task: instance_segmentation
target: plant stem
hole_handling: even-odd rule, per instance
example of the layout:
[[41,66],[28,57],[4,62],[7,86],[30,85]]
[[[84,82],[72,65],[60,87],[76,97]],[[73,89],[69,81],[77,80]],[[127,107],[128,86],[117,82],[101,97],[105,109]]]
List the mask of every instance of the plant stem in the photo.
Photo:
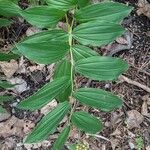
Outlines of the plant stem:
[[[71,90],[72,88],[70,97],[72,100],[72,96],[74,89],[74,62],[72,50],[73,40],[72,35],[72,31],[74,23],[74,18],[73,18],[70,26],[67,14],[66,16],[66,20],[68,28],[69,39],[68,40],[70,48],[69,50],[70,54],[71,69]],[[74,100],[72,106],[70,114],[68,121],[68,122],[70,125],[71,117],[76,107],[76,100]]]
[[71,90],[72,88],[71,93],[71,97],[74,90],[74,75],[73,73],[74,69],[73,71],[74,66],[74,62],[72,50],[73,39],[72,36],[72,30],[74,22],[74,17],[72,20],[71,25],[69,24],[67,14],[66,16],[66,20],[68,27],[69,41],[70,50],[69,48],[70,55],[71,67]]

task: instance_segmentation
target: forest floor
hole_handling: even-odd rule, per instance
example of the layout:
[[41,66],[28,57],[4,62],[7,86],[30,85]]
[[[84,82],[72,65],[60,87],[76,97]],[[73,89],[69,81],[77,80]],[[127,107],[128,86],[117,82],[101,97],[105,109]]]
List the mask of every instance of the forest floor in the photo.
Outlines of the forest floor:
[[[80,133],[75,129],[72,132],[68,142],[73,143],[79,140],[88,145],[90,150],[150,150],[150,3],[145,4],[139,3],[135,0],[115,0],[121,3],[125,3],[134,7],[134,9],[128,17],[124,19],[122,25],[126,28],[127,32],[121,37],[114,42],[101,48],[97,48],[96,51],[103,55],[114,56],[122,58],[128,62],[130,66],[129,71],[119,77],[118,81],[114,82],[104,82],[92,81],[82,77],[81,76],[77,77],[77,85],[106,89],[105,90],[111,91],[123,98],[124,104],[122,108],[110,113],[102,112],[95,109],[89,109],[87,110],[96,116],[101,118],[104,123],[104,130],[99,134],[92,136]],[[19,110],[16,107],[19,102],[33,93],[51,79],[51,77],[53,70],[53,65],[39,65],[29,61],[25,58],[21,58],[17,61],[13,60],[5,63],[0,63],[0,73],[12,83],[22,83],[11,90],[5,91],[0,89],[0,95],[7,93],[14,95],[14,100],[5,103],[4,107],[8,110],[8,114],[4,116],[0,114],[0,150],[50,150],[52,144],[57,137],[57,133],[51,136],[48,140],[38,144],[23,144],[23,139],[31,130],[45,113],[58,104],[54,100],[40,111],[32,112]],[[18,41],[27,35],[37,32],[39,31],[20,19],[14,18],[14,23],[8,28],[0,28],[0,46],[1,50],[6,51],[11,48],[13,43]],[[23,6],[26,6],[26,1],[24,1]],[[82,105],[77,108],[82,110]],[[67,150],[66,146],[63,150]]]

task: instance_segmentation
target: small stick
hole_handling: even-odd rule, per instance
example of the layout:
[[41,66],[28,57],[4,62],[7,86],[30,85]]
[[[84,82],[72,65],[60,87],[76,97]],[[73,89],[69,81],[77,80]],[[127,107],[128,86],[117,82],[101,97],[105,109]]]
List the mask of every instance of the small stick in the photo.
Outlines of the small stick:
[[149,93],[150,93],[150,88],[136,81],[134,81],[122,75],[119,77],[119,80],[124,81],[128,83],[138,87],[141,88]]
[[107,138],[103,136],[94,134],[86,134],[89,136],[93,136],[97,138],[100,138],[109,142],[111,141]]

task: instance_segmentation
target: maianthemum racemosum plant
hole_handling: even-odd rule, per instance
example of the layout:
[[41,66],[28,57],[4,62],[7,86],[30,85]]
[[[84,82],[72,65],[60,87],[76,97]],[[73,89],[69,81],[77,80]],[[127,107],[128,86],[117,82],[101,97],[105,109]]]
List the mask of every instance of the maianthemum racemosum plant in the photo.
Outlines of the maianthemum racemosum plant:
[[[21,16],[32,25],[42,29],[43,31],[28,37],[15,45],[13,52],[24,56],[34,62],[47,65],[49,64],[56,63],[52,81],[48,83],[35,93],[21,102],[17,108],[33,111],[40,109],[54,99],[58,101],[57,107],[47,114],[41,120],[27,137],[25,140],[26,143],[35,143],[40,142],[46,139],[55,132],[57,127],[66,115],[68,117],[64,127],[53,146],[53,150],[60,150],[65,143],[73,126],[84,132],[94,134],[101,131],[103,127],[101,120],[84,111],[76,111],[77,104],[81,104],[108,112],[121,107],[122,105],[122,100],[118,97],[109,92],[100,89],[92,88],[78,88],[75,80],[75,76],[77,73],[93,80],[104,81],[112,81],[117,79],[119,75],[126,71],[128,68],[128,64],[123,60],[119,58],[100,56],[99,54],[92,50],[92,47],[101,46],[109,43],[113,41],[118,37],[122,35],[125,31],[121,24],[122,19],[131,12],[132,8],[123,4],[111,2],[104,2],[96,4],[91,4],[89,0],[47,0],[45,5],[37,6],[21,10],[15,3],[0,0],[0,14],[10,16]],[[61,20],[67,27],[67,31],[55,26]]]

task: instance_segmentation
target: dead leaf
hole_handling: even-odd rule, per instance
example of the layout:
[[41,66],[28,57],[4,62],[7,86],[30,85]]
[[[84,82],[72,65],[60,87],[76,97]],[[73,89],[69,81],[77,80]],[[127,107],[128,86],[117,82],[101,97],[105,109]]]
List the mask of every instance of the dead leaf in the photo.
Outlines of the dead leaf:
[[18,77],[10,79],[9,80],[11,84],[17,84],[12,88],[10,89],[16,93],[21,93],[29,89],[29,87],[27,85],[26,81],[21,78],[16,78]]
[[144,118],[137,110],[130,110],[132,111],[128,111],[127,114],[128,115],[127,122],[129,128],[131,129],[135,127],[140,127],[140,124],[143,122]]
[[110,135],[113,136],[118,136],[122,134],[122,133],[118,128]]
[[14,116],[13,116],[5,122],[1,122],[0,125],[0,136],[5,138],[13,135],[21,137],[23,137],[28,133],[29,133],[34,126],[34,125],[35,124],[30,121],[28,121],[28,122],[22,119],[19,119]]
[[35,27],[29,27],[26,31],[26,35],[29,36],[30,36],[37,33],[41,32],[42,30],[39,29]]
[[17,61],[13,60],[9,61],[11,62],[0,62],[0,67],[3,73],[5,74],[7,78],[11,78],[18,69],[19,67]]
[[115,150],[116,148],[119,144],[119,140],[115,138],[112,138],[110,139],[111,143],[112,149]]
[[24,121],[17,118],[13,116],[11,118],[5,122],[0,123],[0,130],[1,128],[0,132],[0,136],[4,137],[4,138],[9,136],[14,135],[23,137],[23,127]]
[[46,105],[41,109],[41,113],[45,115],[57,106],[57,102],[58,101],[54,100],[52,101]]
[[4,113],[0,113],[0,122],[6,120],[11,116],[10,113],[6,112]]
[[27,69],[31,72],[38,71],[36,70],[42,71],[45,66],[44,64],[37,64],[39,65],[29,66]]
[[47,149],[51,144],[51,142],[46,140],[44,141],[39,143],[29,144],[24,144],[24,147],[28,150],[39,149],[41,146],[42,148],[41,149]]
[[138,7],[139,7],[137,11],[137,14],[140,15],[142,14],[148,17],[149,19],[150,17],[150,3],[146,0],[139,0],[138,3]]

